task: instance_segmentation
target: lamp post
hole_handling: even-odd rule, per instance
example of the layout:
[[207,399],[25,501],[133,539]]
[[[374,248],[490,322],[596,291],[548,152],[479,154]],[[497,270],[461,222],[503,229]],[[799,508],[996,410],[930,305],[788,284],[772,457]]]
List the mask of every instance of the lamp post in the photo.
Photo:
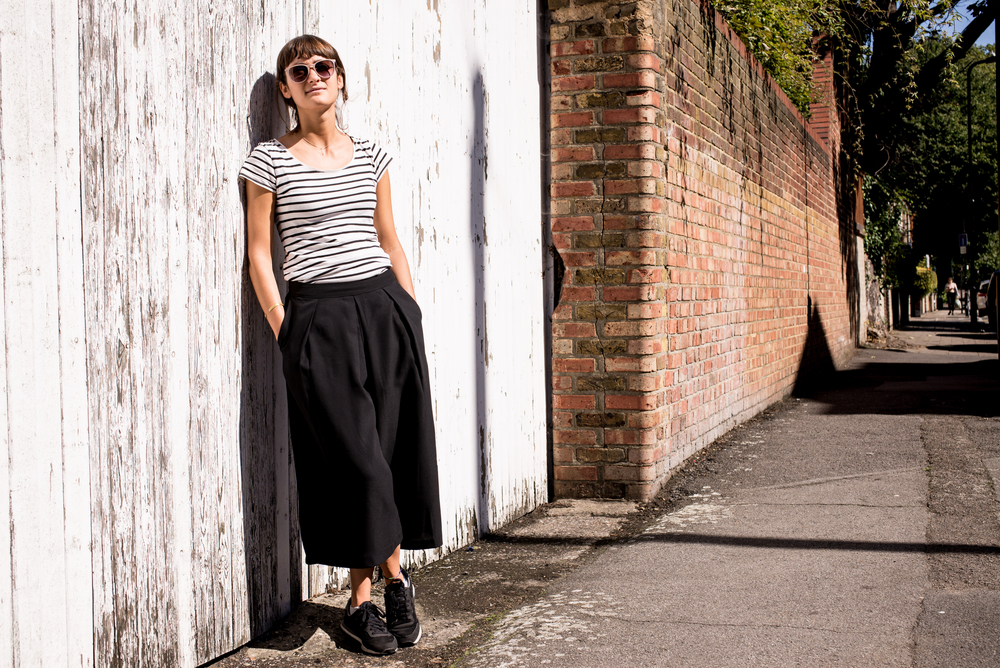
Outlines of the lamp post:
[[[998,360],[1000,360],[1000,295],[995,300],[996,317],[994,321],[997,324],[996,331],[997,350]],[[993,2],[994,10],[994,48],[996,45],[996,29],[1000,22],[1000,2]],[[1000,127],[1000,105],[997,105],[996,111],[998,123]],[[997,149],[999,155],[1000,153],[1000,132],[997,135]],[[1000,219],[998,219],[998,245],[1000,245]],[[1000,82],[997,82],[995,92],[1000,93]],[[998,186],[1000,186],[1000,173],[998,173]],[[1000,99],[999,94],[996,99]]]
[[[967,69],[967,182],[965,186],[969,187],[965,217],[963,223],[963,232],[966,232],[965,225],[971,213],[972,207],[972,189],[968,186],[971,182],[972,168],[972,112],[971,89],[971,76],[973,68],[979,65],[996,62],[996,55],[977,61],[971,64]],[[976,281],[969,285],[970,306],[969,311],[972,324],[976,324],[978,320],[977,313],[977,304],[975,294],[977,290]]]

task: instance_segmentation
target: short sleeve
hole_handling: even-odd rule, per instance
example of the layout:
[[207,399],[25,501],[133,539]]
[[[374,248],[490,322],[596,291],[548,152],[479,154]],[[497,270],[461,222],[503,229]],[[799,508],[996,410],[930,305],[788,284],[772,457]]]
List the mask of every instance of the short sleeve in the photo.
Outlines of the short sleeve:
[[239,174],[239,180],[248,180],[271,192],[276,192],[277,186],[273,162],[265,142],[257,145],[244,162]]
[[376,184],[380,181],[387,168],[392,159],[390,155],[380,146],[372,143],[372,159],[375,175]]

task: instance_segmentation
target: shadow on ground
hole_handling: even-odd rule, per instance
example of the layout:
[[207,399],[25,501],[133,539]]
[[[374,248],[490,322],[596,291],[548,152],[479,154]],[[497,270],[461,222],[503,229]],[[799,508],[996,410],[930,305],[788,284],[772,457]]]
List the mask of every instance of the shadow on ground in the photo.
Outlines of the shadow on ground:
[[[896,415],[911,414],[992,417],[1000,415],[1000,363],[995,357],[996,345],[993,333],[968,331],[973,327],[966,319],[912,319],[908,327],[892,332],[890,339],[900,345],[893,347],[877,346],[880,350],[860,350],[849,368],[837,370],[825,366],[810,373],[800,372],[793,394],[797,397],[808,397],[826,404],[830,414],[857,414]],[[822,350],[825,339],[821,322],[815,314],[810,315],[808,340],[814,349]]]
[[321,630],[337,645],[342,645],[348,642],[348,638],[339,627],[343,618],[343,608],[339,606],[327,605],[307,600],[296,609],[295,615],[299,623],[294,625],[286,624],[279,625],[275,630],[250,643],[249,648],[275,650],[286,652],[302,648],[316,635],[316,631]]

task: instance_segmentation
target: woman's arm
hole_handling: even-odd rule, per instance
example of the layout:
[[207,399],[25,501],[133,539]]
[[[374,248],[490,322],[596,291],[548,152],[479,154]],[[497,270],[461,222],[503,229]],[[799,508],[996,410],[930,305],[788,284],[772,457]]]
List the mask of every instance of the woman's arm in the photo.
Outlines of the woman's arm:
[[387,170],[378,183],[376,189],[377,200],[374,215],[374,224],[381,248],[388,254],[391,261],[393,271],[399,284],[415,299],[415,295],[407,259],[396,232],[392,210],[391,197],[391,185]]
[[250,277],[261,307],[264,311],[276,338],[285,314],[283,306],[271,307],[282,302],[273,271],[272,262],[272,250],[275,194],[247,179],[246,183],[247,207],[247,241]]

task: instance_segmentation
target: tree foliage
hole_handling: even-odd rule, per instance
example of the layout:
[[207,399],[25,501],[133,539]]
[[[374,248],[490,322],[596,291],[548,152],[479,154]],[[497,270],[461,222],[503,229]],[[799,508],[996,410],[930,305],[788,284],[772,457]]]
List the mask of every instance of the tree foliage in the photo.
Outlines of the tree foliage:
[[866,234],[864,238],[865,253],[871,262],[876,278],[885,285],[900,286],[904,281],[900,269],[907,254],[903,248],[901,224],[906,208],[904,201],[891,189],[876,178],[868,178],[863,181],[865,213],[865,226]]
[[[967,158],[968,142],[967,113],[970,108],[966,98],[966,73],[970,65],[994,54],[991,46],[985,49],[975,46],[960,60],[954,62],[944,70],[937,86],[923,95],[919,103],[896,122],[895,158],[878,176],[906,200],[914,217],[914,243],[916,253],[936,255],[940,267],[952,261],[974,265],[981,254],[990,251],[990,230],[995,236],[997,227],[997,180],[996,65],[980,65],[972,70],[971,88],[972,134],[972,161]],[[918,70],[950,47],[945,39],[930,37],[914,46],[914,69]],[[968,256],[960,257],[958,239],[963,232],[969,236]]]
[[[811,85],[815,49],[834,49],[846,155],[860,171],[871,174],[880,170],[895,159],[900,122],[947,78],[952,62],[963,59],[993,20],[994,0],[715,0],[715,5],[761,63],[800,109],[806,112],[814,92]],[[916,45],[930,36],[947,45],[931,58],[920,59]],[[960,34],[944,38],[944,29],[955,21],[960,8],[974,17]]]
[[929,295],[936,291],[938,286],[938,279],[936,273],[931,269],[926,267],[921,264],[914,267],[915,275],[913,278],[913,286],[916,294],[922,297]]
[[[931,254],[951,265],[956,260],[979,266],[996,252],[997,186],[995,66],[980,66],[973,71],[972,101],[974,137],[972,165],[966,165],[965,72],[970,64],[994,53],[974,44],[994,20],[996,0],[715,0],[717,7],[798,107],[806,111],[812,92],[809,84],[814,50],[833,49],[842,143],[841,166],[848,192],[852,174],[866,174],[866,250],[881,279],[898,285],[912,275],[911,268],[894,272],[893,266],[903,254],[894,228],[903,204],[914,214],[914,254]],[[947,28],[957,20],[959,10],[973,17],[960,34],[953,35]],[[965,231],[969,238],[969,256],[958,258],[958,234]]]
[[814,68],[814,33],[840,32],[841,19],[834,3],[829,0],[718,0],[714,7],[726,17],[728,23],[743,40],[767,72],[771,75],[800,111],[807,114],[814,95],[812,76]]
[[980,251],[977,255],[974,264],[976,275],[984,278],[990,275],[992,271],[1000,268],[1000,233],[996,230],[983,232],[979,245]]
[[[954,63],[965,58],[977,40],[993,21],[994,0],[840,0],[844,18],[843,31],[838,37],[835,61],[840,75],[841,97],[850,143],[847,147],[860,170],[868,174],[876,173],[897,160],[900,139],[904,137],[906,129],[900,126],[912,115],[926,110],[939,99],[936,94],[943,82],[955,77]],[[954,22],[961,8],[974,16],[961,33],[953,36],[946,34],[945,28]],[[919,46],[930,40],[938,46],[932,54]]]

